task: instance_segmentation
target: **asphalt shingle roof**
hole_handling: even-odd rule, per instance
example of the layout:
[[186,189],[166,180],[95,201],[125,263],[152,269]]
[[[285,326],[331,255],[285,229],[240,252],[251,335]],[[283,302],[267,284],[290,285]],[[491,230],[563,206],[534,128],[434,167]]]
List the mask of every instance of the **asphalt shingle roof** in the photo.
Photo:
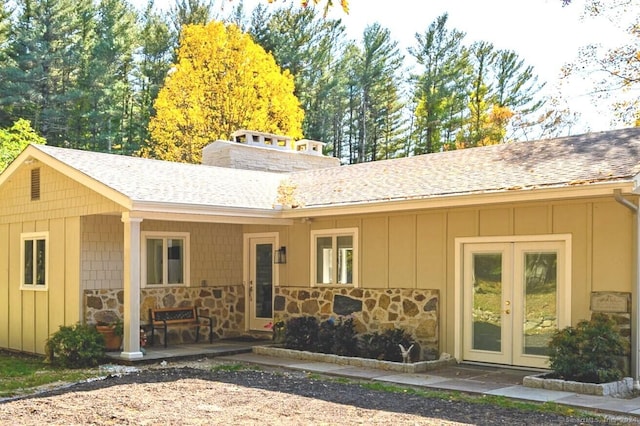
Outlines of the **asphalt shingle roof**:
[[43,145],[33,145],[38,149],[126,196],[135,202],[151,202],[175,204],[263,209],[272,209],[278,185],[284,176],[272,173],[189,164],[59,148]]
[[413,157],[283,174],[178,163],[66,149],[40,145],[36,148],[130,198],[134,201],[189,205],[231,207],[258,209],[272,209],[276,199],[278,186],[286,177],[296,187],[295,198],[305,207],[315,207],[371,203],[392,200],[424,199],[458,195],[538,188],[563,187],[611,181],[629,181],[640,172],[640,128],[632,128],[531,142],[522,142],[431,154]]
[[334,169],[311,170],[292,174],[291,179],[297,187],[297,195],[305,207],[353,204],[394,200],[422,199],[456,195],[575,185],[618,180],[628,180],[640,172],[640,128],[634,128],[530,142],[521,142],[430,154],[406,158],[365,163]]

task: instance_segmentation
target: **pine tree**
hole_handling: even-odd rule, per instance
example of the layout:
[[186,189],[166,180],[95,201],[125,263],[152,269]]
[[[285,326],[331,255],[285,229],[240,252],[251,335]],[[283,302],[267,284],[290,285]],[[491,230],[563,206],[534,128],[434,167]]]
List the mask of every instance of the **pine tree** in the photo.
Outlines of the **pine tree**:
[[425,33],[416,35],[417,45],[409,50],[418,62],[419,73],[413,77],[412,95],[415,109],[411,135],[413,154],[436,152],[450,147],[458,130],[455,126],[460,121],[466,107],[469,79],[469,61],[468,52],[461,43],[465,35],[462,31],[447,29],[448,14],[443,14],[432,22]]

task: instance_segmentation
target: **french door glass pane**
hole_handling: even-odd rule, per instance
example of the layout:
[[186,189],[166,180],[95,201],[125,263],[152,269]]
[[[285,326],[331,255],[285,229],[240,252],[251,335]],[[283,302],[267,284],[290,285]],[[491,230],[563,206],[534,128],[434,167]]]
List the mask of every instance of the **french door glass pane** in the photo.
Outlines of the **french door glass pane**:
[[523,354],[548,356],[547,345],[552,335],[557,329],[557,252],[526,252],[524,256],[524,328],[524,345]]
[[502,318],[501,314],[503,285],[502,278],[502,253],[474,253],[473,258],[473,337],[472,341],[473,349],[500,352],[502,348],[501,336],[502,330]]
[[273,262],[272,258],[273,250],[272,244],[256,244],[256,263],[255,312],[257,318],[271,318],[273,315],[272,305],[273,271]]
[[184,239],[167,239],[168,277],[168,284],[180,284],[184,283],[183,271],[184,271]]

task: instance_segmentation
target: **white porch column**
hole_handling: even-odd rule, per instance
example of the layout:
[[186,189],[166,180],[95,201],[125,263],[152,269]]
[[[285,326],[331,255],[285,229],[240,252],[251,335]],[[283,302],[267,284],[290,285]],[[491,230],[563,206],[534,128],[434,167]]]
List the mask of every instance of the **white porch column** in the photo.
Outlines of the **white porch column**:
[[121,356],[128,359],[137,359],[143,357],[140,347],[140,291],[141,287],[140,276],[140,228],[141,218],[132,218],[127,211],[121,214],[124,225],[124,326],[123,349]]

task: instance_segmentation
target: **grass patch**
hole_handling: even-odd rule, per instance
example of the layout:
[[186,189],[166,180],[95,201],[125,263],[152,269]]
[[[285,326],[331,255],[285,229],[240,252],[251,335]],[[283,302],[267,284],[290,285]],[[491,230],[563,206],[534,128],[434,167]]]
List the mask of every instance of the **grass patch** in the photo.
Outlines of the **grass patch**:
[[213,366],[211,369],[212,372],[234,372],[246,370],[256,370],[256,368],[252,366],[248,366],[243,364],[220,364],[222,365]]
[[0,397],[9,397],[33,392],[36,387],[58,382],[74,382],[83,380],[92,377],[100,376],[99,369],[66,369],[45,364],[42,357],[4,352],[0,352]]

